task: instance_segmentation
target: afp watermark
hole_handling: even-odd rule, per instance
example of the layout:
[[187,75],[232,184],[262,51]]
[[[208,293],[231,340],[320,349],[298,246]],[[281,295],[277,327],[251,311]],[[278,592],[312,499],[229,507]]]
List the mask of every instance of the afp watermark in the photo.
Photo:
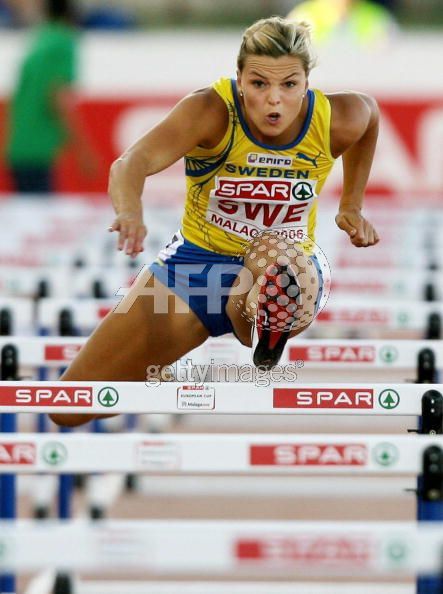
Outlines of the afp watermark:
[[[170,300],[165,298],[165,286],[171,290],[171,296],[174,304],[172,313],[190,313],[190,297],[205,297],[206,305],[205,309],[208,314],[221,314],[223,310],[223,298],[232,295],[246,295],[254,285],[254,277],[251,271],[240,263],[222,264],[174,264],[173,282],[170,281],[167,264],[164,270],[164,277],[154,273],[146,264],[141,270],[130,288],[120,288],[115,295],[124,297],[114,310],[114,313],[124,314],[128,312],[138,297],[149,296],[153,298],[153,311],[157,314],[170,314]],[[237,278],[239,282],[233,284]]]

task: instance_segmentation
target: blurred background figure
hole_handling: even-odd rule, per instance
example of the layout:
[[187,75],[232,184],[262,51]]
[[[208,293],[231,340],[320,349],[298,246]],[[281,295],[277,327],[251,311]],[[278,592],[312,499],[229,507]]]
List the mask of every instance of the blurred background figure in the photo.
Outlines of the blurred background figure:
[[63,148],[69,145],[73,146],[82,174],[93,177],[98,170],[98,158],[91,146],[78,111],[74,86],[77,75],[77,49],[78,43],[76,27],[77,16],[72,0],[43,0],[43,23],[37,27],[33,39],[20,68],[18,79],[7,110],[6,148],[5,155],[16,192],[45,194],[54,192],[54,171],[57,160]]
[[387,40],[396,27],[395,21],[390,11],[380,3],[370,0],[307,0],[296,5],[287,16],[291,19],[310,22],[313,28],[313,38],[317,44],[327,43],[337,38],[345,39],[355,45],[370,47],[381,45]]

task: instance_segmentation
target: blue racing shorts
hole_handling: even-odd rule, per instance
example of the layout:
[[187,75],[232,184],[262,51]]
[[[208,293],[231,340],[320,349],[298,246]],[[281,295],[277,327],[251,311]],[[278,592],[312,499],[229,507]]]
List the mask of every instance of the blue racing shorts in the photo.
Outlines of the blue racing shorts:
[[[149,269],[158,280],[183,300],[196,315],[206,328],[211,336],[220,336],[224,334],[234,332],[231,322],[226,312],[226,307],[231,288],[243,266],[243,258],[239,257],[220,254],[200,247],[190,242],[184,238],[181,232],[177,232],[173,237],[171,242],[158,254],[157,260],[150,265]],[[316,304],[316,314],[325,301],[324,286],[324,267],[319,262],[316,255],[311,256],[319,275],[319,293]]]
[[148,267],[156,278],[182,299],[197,316],[207,329],[211,336],[219,336],[234,331],[230,319],[225,312],[230,290],[239,273],[243,266],[243,258],[224,255],[204,249],[186,240],[181,233],[177,232],[173,237],[171,242],[158,254],[158,259]]

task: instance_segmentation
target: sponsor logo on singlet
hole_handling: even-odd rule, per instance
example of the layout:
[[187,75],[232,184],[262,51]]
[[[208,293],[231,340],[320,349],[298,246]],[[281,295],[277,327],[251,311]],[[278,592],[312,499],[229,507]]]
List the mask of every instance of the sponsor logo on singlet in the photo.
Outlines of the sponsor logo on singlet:
[[307,234],[308,216],[315,197],[316,180],[277,179],[269,178],[257,178],[215,177],[215,188],[211,191],[206,218],[210,223],[243,238],[252,238],[262,231],[270,228],[292,230],[295,238]]
[[251,165],[257,165],[267,167],[272,167],[291,168],[293,164],[293,159],[290,157],[284,157],[276,155],[271,154],[257,153],[248,153],[247,158],[247,163]]

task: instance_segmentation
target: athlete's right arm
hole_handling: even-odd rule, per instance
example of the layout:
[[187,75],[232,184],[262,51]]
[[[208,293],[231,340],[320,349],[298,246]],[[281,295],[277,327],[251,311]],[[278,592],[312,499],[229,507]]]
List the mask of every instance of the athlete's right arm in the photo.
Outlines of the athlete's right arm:
[[111,166],[108,190],[117,216],[109,230],[119,232],[118,249],[125,250],[126,254],[134,257],[143,250],[143,241],[147,232],[143,219],[141,197],[146,177],[152,175],[165,169],[197,146],[211,147],[216,145],[224,135],[227,125],[227,110],[223,102],[212,89],[205,89],[191,94],[180,101],[164,119],[126,150]]

